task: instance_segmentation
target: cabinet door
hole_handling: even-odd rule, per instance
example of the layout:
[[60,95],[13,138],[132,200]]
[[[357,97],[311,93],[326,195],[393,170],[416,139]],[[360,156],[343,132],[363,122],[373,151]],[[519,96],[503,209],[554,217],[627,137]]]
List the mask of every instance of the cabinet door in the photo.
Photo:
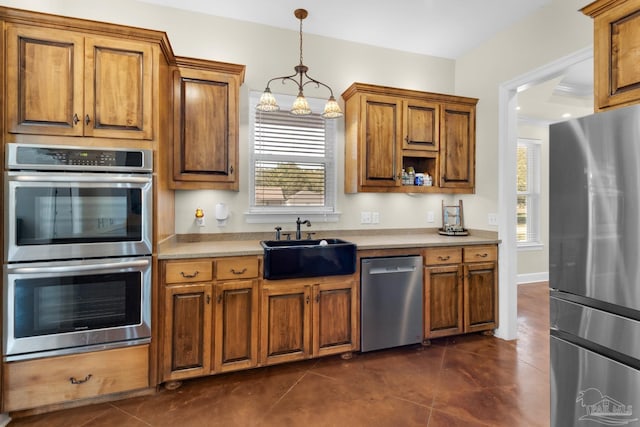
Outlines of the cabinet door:
[[362,186],[393,187],[401,185],[401,161],[400,154],[402,135],[402,101],[397,98],[391,97],[369,95],[362,98],[361,136],[359,152],[363,155],[360,172]]
[[475,183],[475,107],[466,105],[446,104],[442,107],[441,118],[440,177],[440,187],[447,188],[463,188],[473,190]]
[[462,264],[426,267],[424,272],[425,284],[424,300],[425,338],[432,338],[460,334],[464,332],[463,315],[463,299]]
[[168,286],[165,292],[165,305],[164,320],[165,324],[164,337],[163,380],[174,380],[210,374],[211,369],[210,363],[211,359],[212,333],[211,323],[212,319],[211,284]]
[[357,317],[357,303],[358,299],[354,280],[349,279],[332,283],[326,283],[315,285],[313,289],[313,356],[321,356],[338,353],[349,352],[355,349],[356,342],[359,331],[359,323]]
[[274,287],[264,287],[262,295],[261,350],[261,363],[270,364],[303,359],[311,357],[310,330],[310,319],[311,311],[310,307],[311,291],[309,286],[300,286],[288,287],[282,284],[282,289]]
[[498,325],[498,313],[497,309],[498,301],[498,289],[497,266],[495,262],[465,264],[464,292],[465,324],[464,326],[465,332],[472,332],[495,329]]
[[595,106],[596,111],[618,106],[636,104],[640,99],[640,67],[638,67],[638,53],[640,49],[640,0],[628,0],[617,2],[609,2],[609,9],[595,16],[594,24]]
[[87,38],[85,44],[85,104],[83,120],[85,124],[85,136],[137,139],[153,139],[153,81],[154,67],[153,48],[148,43],[113,39],[99,39]]
[[215,300],[216,298],[215,321],[214,367],[215,371],[225,371],[249,368],[257,365],[258,351],[258,280],[245,280],[216,284]]
[[436,103],[432,103],[413,100],[406,101],[404,127],[403,149],[416,150],[438,151],[439,147],[439,128],[440,106]]
[[174,110],[175,120],[174,143],[174,180],[205,184],[201,188],[210,188],[238,190],[237,172],[238,168],[238,82],[235,76],[214,72],[186,69],[182,69],[174,73]]
[[6,72],[7,86],[6,110],[8,131],[12,133],[77,136],[82,135],[83,129],[81,120],[83,109],[83,54],[84,39],[81,35],[67,31],[49,29],[44,30],[28,26],[7,24]]

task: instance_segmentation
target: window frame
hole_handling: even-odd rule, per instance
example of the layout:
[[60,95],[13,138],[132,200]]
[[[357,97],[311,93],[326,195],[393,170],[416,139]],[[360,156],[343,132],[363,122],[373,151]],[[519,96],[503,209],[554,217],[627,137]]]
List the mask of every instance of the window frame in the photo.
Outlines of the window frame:
[[[337,143],[338,127],[335,119],[325,119],[325,143],[328,147],[328,153],[324,159],[325,167],[325,206],[255,206],[255,165],[256,161],[262,159],[255,153],[256,135],[255,126],[257,117],[260,112],[256,110],[262,92],[249,91],[249,132],[248,165],[249,176],[248,189],[248,209],[245,213],[245,219],[247,223],[277,223],[294,221],[299,217],[304,216],[304,218],[321,222],[339,222],[340,214],[337,208],[337,186],[338,174]],[[296,97],[291,95],[275,94],[282,111],[292,105]],[[316,98],[306,97],[313,112],[318,113],[323,111],[326,100]]]
[[[518,208],[517,199],[522,196],[527,197],[527,235],[532,236],[528,239],[523,241],[518,240],[518,234],[516,229],[516,242],[519,250],[530,250],[542,248],[541,229],[541,170],[542,141],[538,139],[522,138],[517,138],[517,148],[524,146],[529,150],[534,150],[533,154],[527,154],[527,177],[528,191],[524,192],[518,191],[516,181],[516,209]],[[516,228],[517,226],[517,217],[516,219]]]

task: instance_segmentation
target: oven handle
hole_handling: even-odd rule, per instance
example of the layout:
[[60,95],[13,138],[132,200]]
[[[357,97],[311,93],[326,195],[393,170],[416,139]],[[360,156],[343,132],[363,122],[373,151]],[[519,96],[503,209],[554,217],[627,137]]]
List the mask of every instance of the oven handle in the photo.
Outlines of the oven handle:
[[11,272],[15,274],[53,273],[66,273],[75,272],[94,271],[97,269],[121,269],[135,267],[144,267],[149,265],[149,261],[145,258],[140,260],[135,260],[123,262],[122,261],[102,264],[94,264],[70,266],[33,267],[20,267],[12,268]]
[[50,174],[44,175],[26,174],[12,175],[10,180],[22,182],[78,182],[123,183],[148,183],[152,180],[150,176],[122,176],[108,175],[106,174],[97,176],[93,173],[91,176],[76,174],[72,175],[70,174],[60,175]]

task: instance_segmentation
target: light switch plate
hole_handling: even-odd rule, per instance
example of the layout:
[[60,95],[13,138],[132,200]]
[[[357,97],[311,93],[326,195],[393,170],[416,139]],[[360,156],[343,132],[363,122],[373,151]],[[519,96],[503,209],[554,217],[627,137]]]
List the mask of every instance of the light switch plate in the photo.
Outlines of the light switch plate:
[[428,223],[433,223],[435,220],[434,211],[427,211],[427,215],[426,220]]
[[372,220],[371,212],[367,211],[362,211],[361,214],[361,224],[370,224]]
[[498,224],[498,215],[495,213],[489,213],[488,216],[488,225],[497,226]]
[[374,224],[378,224],[380,219],[379,216],[379,212],[372,212],[371,217],[371,223]]

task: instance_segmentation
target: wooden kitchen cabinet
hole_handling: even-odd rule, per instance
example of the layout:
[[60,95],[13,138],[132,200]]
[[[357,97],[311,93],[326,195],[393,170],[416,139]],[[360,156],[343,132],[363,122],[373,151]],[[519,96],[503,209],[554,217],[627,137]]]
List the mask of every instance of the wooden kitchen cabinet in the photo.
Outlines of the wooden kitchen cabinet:
[[457,189],[466,190],[475,188],[475,105],[445,104],[441,111],[441,140],[439,164],[440,166],[439,181],[441,189]]
[[208,375],[211,370],[211,352],[213,344],[212,323],[212,284],[193,284],[169,286],[165,289],[164,330],[164,352],[162,377],[164,381],[175,380],[199,376]]
[[311,357],[311,286],[304,284],[294,284],[285,284],[263,285],[262,291],[261,318],[261,364],[271,364],[305,359]]
[[464,333],[463,309],[463,285],[462,248],[426,249],[424,279],[424,303],[425,339],[433,338]]
[[167,388],[174,388],[180,385],[179,380],[257,366],[258,359],[259,271],[259,259],[254,256],[232,257],[163,261],[164,310],[161,315],[164,325],[161,362],[162,369],[161,380],[168,383]]
[[491,331],[498,327],[498,291],[497,246],[492,245],[462,247],[430,248],[425,250],[424,299],[424,333],[426,342],[432,338],[483,331]]
[[[345,192],[350,193],[360,192],[473,193],[475,189],[475,107],[478,99],[355,83],[341,95],[345,101]],[[402,170],[413,166],[416,172],[427,173],[433,177],[433,186],[402,185]]]
[[464,326],[465,332],[492,331],[498,327],[498,282],[497,259],[497,246],[464,247],[464,316],[465,322]]
[[47,405],[54,405],[66,402],[124,392],[149,388],[149,345],[141,345],[93,352],[22,361],[3,363],[3,412],[17,411]]
[[332,280],[315,285],[312,289],[313,297],[312,324],[313,356],[322,356],[341,353],[348,356],[352,350],[357,348],[359,341],[359,323],[358,319],[359,293],[354,278]]
[[238,155],[239,157],[239,88],[244,79],[245,66],[197,59],[178,57],[176,61],[178,66],[174,73],[174,86],[173,90],[174,110],[173,163],[173,189],[218,189],[238,191],[239,185]]
[[237,280],[215,284],[215,298],[216,302],[214,327],[214,354],[213,367],[215,372],[222,372],[250,368],[257,365],[258,357],[258,341],[259,297],[258,280]]
[[153,77],[158,68],[158,61],[154,52],[158,47],[148,42],[89,35],[79,32],[8,23],[6,34],[6,62],[7,102],[6,106],[7,128],[8,133],[18,133],[63,136],[83,136],[132,139],[153,139]]
[[640,0],[598,0],[580,9],[584,14],[594,18],[594,111],[601,111],[628,105],[637,104],[640,100],[640,67],[638,67],[638,57],[640,50]]
[[353,276],[331,277],[263,282],[262,297],[261,364],[271,364],[341,353],[347,355],[359,346],[358,295],[356,282]]

